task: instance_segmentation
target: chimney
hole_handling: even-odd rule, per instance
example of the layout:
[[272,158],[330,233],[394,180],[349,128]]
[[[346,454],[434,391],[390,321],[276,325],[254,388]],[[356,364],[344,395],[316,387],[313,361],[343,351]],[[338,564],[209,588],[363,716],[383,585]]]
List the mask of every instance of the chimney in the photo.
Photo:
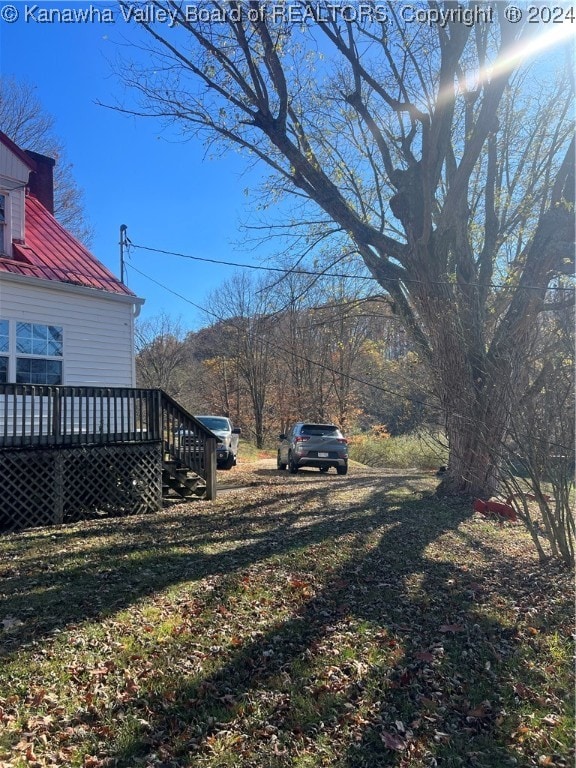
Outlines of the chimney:
[[52,215],[54,212],[54,199],[53,176],[53,170],[55,163],[54,159],[30,150],[25,150],[26,154],[36,163],[36,170],[31,172],[29,180],[29,191]]

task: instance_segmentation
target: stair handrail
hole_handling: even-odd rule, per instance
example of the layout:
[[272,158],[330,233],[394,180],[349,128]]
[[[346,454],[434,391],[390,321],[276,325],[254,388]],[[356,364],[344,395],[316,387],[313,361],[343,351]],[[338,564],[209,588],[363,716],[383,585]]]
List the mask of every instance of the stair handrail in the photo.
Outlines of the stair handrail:
[[207,498],[212,499],[216,496],[216,447],[218,440],[216,435],[172,397],[162,389],[157,389],[158,412],[157,417],[158,431],[162,440],[164,454],[174,461],[196,473],[205,480],[207,489]]

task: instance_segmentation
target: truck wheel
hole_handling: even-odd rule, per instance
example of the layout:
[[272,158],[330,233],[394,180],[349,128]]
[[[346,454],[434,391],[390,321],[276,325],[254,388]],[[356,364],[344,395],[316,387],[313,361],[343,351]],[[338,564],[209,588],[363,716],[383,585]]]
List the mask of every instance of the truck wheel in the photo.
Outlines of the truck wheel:
[[234,455],[230,453],[222,467],[225,470],[229,470],[236,464]]

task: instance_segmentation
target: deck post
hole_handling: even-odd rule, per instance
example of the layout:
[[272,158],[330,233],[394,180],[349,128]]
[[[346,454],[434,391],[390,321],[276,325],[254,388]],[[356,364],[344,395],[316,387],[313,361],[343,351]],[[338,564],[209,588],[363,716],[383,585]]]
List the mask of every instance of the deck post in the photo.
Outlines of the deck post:
[[60,451],[55,451],[53,454],[54,478],[54,497],[53,524],[58,525],[62,524],[64,520],[64,457]]
[[51,390],[52,404],[53,402],[52,413],[52,426],[51,433],[55,444],[59,443],[61,432],[61,393],[57,388],[53,387]]
[[154,394],[152,405],[153,413],[151,421],[155,433],[154,438],[162,440],[163,450],[164,450],[165,439],[166,435],[165,436],[164,410],[162,406],[162,390],[153,390],[153,396]]
[[206,494],[205,498],[210,501],[214,501],[216,498],[216,449],[217,441],[213,438],[207,438],[205,445],[205,450]]

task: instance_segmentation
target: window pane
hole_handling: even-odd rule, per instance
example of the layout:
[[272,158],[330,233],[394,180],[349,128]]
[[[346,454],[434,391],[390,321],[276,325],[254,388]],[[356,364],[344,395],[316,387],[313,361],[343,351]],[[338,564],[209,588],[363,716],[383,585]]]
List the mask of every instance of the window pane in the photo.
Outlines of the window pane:
[[47,326],[34,324],[32,327],[32,354],[37,355],[47,355]]
[[8,358],[4,357],[0,357],[0,383],[8,383]]
[[28,354],[32,354],[32,324],[19,322],[17,325],[17,351],[23,353]]
[[40,324],[22,323],[17,323],[17,352],[24,354],[30,354],[46,356],[63,356],[62,328],[53,326],[48,326]]
[[19,358],[16,362],[16,383],[42,384],[55,385],[62,383],[62,363],[58,361],[28,358]]
[[50,361],[37,361],[42,362],[46,369],[46,384],[50,384],[55,385],[62,383],[62,362],[57,361],[48,360]]
[[0,320],[0,352],[9,352],[9,324],[7,320]]
[[44,340],[33,338],[31,344],[31,354],[45,356],[47,355],[47,345],[46,340]]
[[63,352],[63,339],[62,328],[51,326],[47,326],[47,354],[51,356],[62,356]]
[[16,380],[17,383],[31,383],[30,376],[31,378],[31,364],[32,360],[28,359],[17,359]]

